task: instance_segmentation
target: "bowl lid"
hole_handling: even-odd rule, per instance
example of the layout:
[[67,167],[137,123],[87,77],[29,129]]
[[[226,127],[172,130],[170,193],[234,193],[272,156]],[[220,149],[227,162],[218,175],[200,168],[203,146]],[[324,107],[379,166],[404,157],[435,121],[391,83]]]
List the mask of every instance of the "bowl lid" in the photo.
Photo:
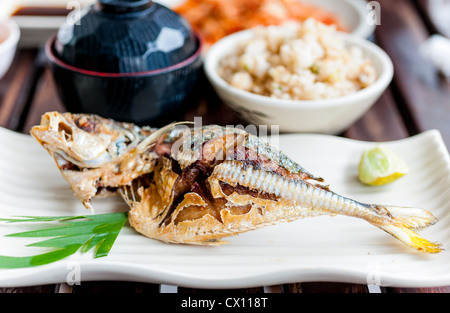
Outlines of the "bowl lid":
[[65,24],[60,28],[53,48],[55,55],[67,64],[86,70],[111,73],[129,73],[155,70],[171,66],[181,62],[193,55],[198,48],[199,43],[189,23],[181,16],[169,9],[150,0],[97,0],[97,2],[84,10],[79,15],[74,21],[67,20]]

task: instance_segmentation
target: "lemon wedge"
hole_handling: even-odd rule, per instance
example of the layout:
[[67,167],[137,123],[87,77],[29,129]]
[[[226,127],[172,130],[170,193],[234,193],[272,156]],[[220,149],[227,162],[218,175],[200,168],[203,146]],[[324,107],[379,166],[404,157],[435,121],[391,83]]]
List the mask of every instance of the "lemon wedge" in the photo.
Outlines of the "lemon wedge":
[[375,147],[364,151],[361,158],[358,171],[358,178],[362,183],[373,186],[385,185],[391,183],[408,173],[409,171],[408,167],[403,159],[390,149],[383,145],[380,144]]

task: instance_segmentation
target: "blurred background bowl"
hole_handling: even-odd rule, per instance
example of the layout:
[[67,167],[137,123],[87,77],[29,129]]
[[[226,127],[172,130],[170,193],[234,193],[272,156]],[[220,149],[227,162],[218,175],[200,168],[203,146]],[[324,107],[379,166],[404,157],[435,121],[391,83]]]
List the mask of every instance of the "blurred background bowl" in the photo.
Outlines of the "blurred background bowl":
[[2,78],[9,68],[14,58],[17,47],[18,42],[20,38],[20,30],[16,22],[10,19],[11,20],[6,20],[0,21],[0,79]]
[[359,118],[374,104],[391,82],[393,75],[393,65],[387,54],[378,46],[367,40],[351,34],[339,33],[347,46],[355,46],[361,48],[364,56],[371,60],[377,74],[377,78],[375,82],[367,87],[352,94],[331,99],[317,100],[283,100],[264,96],[245,91],[232,86],[219,76],[217,69],[220,60],[225,56],[233,53],[239,44],[248,40],[252,37],[252,30],[246,30],[228,36],[214,44],[208,52],[204,61],[205,74],[220,98],[243,118],[250,123],[257,125],[279,125],[281,132],[307,132],[333,134],[339,134],[350,126]]
[[[372,23],[368,23],[367,18],[370,12],[371,8],[367,9],[367,1],[363,0],[297,0],[300,2],[320,9],[324,12],[318,12],[319,16],[312,16],[320,21],[321,17],[326,19],[326,15],[330,13],[337,19],[340,28],[347,32],[365,38],[371,37],[375,29],[375,25]],[[185,10],[183,9],[179,10],[188,0],[158,0],[157,2],[167,6],[183,15]],[[198,15],[204,10],[205,14],[211,14],[210,9],[215,7],[209,3],[201,5],[202,9],[198,10]],[[188,16],[194,13],[190,12],[193,8],[189,7],[186,11],[186,18],[195,24],[195,19],[199,18],[195,13],[192,21]],[[223,12],[220,10],[227,10],[227,6],[223,6],[216,12],[220,16],[227,15],[228,12]],[[254,14],[261,14],[260,10],[253,13]],[[258,21],[262,22],[263,18]],[[273,16],[277,16],[276,12]],[[197,29],[201,32],[201,28]],[[216,19],[215,14],[213,19]]]

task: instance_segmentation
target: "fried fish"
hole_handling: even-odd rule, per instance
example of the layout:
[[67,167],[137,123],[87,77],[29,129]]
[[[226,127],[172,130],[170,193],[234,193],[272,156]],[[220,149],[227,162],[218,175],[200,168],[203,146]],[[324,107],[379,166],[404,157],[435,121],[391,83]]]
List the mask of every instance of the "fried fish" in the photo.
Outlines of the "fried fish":
[[[281,152],[258,137],[238,128],[228,128],[212,125],[192,129],[182,123],[172,124],[161,129],[139,128],[133,125],[115,122],[91,115],[50,112],[45,114],[40,125],[32,128],[31,133],[54,157],[59,168],[79,199],[89,206],[90,199],[98,195],[103,188],[120,193],[130,208],[129,215],[130,224],[140,233],[148,237],[166,242],[208,245],[221,244],[223,238],[267,226],[302,218],[324,215],[343,215],[362,219],[390,234],[412,248],[428,253],[437,253],[441,251],[440,245],[423,238],[414,231],[433,224],[438,220],[429,212],[422,209],[362,203],[335,193],[329,189],[322,178],[316,177]],[[86,120],[94,126],[82,128]]]

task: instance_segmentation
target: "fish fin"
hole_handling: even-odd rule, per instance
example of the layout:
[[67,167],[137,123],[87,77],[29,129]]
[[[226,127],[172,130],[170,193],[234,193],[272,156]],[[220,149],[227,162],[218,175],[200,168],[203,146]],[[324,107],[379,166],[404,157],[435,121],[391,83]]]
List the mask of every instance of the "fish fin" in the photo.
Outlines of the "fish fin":
[[404,225],[391,223],[387,223],[385,224],[378,224],[377,226],[398,239],[407,245],[420,251],[421,252],[430,253],[435,254],[433,253],[438,253],[442,251],[441,244],[431,242],[425,239]]
[[175,122],[165,126],[157,130],[153,133],[151,134],[141,142],[140,142],[136,148],[137,153],[141,153],[147,149],[159,139],[159,137],[175,128],[175,127],[179,125],[194,124],[194,122],[184,121],[186,122]]
[[394,219],[400,223],[405,227],[416,230],[435,224],[437,222],[437,218],[428,211],[423,209],[417,208],[406,207],[394,206],[382,206],[387,209]]

